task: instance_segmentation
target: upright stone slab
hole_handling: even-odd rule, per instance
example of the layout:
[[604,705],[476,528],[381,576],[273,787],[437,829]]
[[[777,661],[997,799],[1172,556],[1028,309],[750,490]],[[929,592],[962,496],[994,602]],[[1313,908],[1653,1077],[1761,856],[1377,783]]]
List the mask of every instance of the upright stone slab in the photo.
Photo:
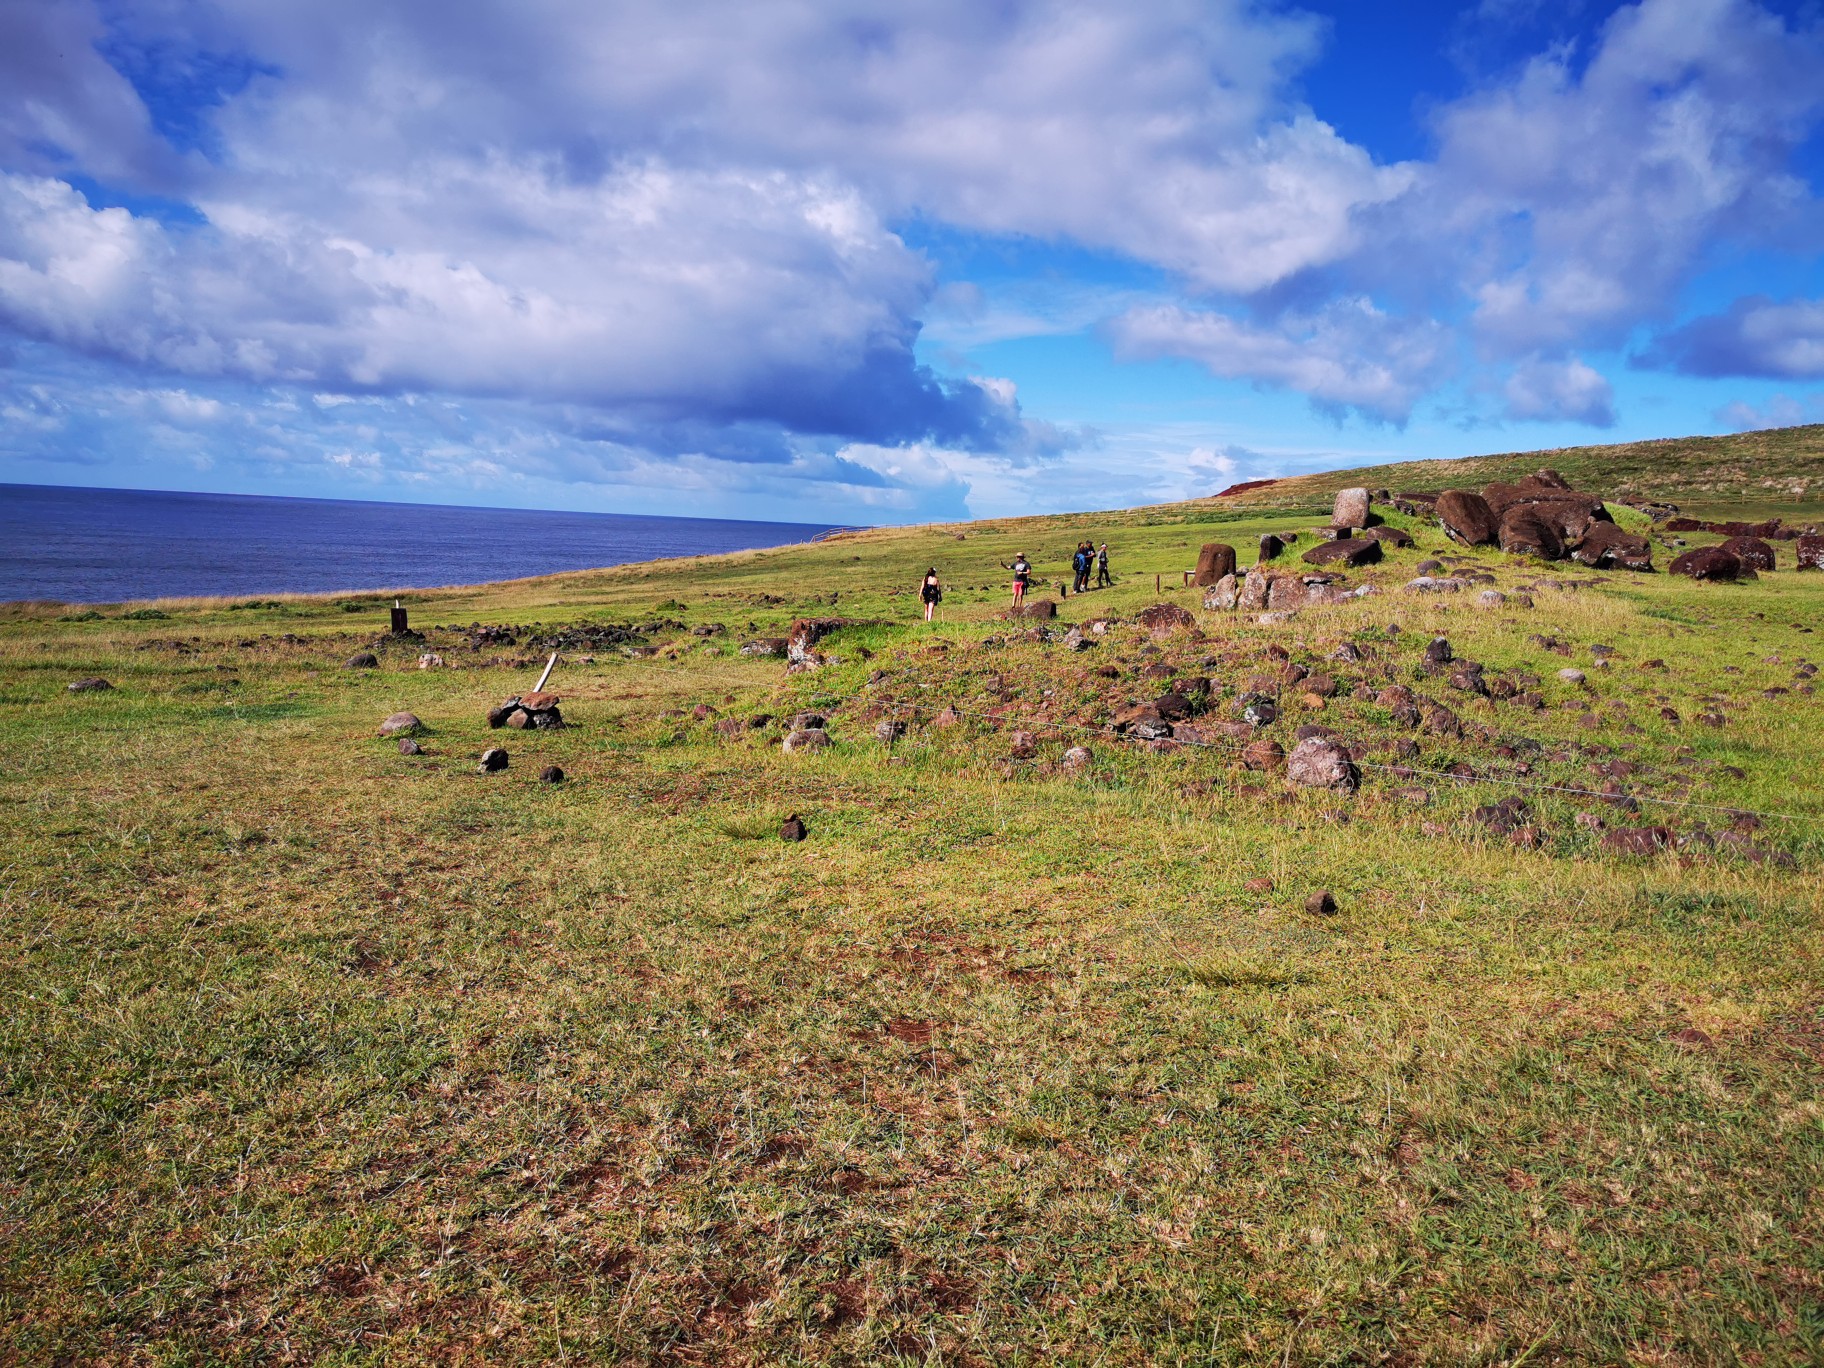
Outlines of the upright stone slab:
[[1365,487],[1354,487],[1340,490],[1334,498],[1332,525],[1339,528],[1364,529],[1368,524],[1370,505],[1370,493]]
[[1224,577],[1233,574],[1236,568],[1236,551],[1231,545],[1212,542],[1201,547],[1195,575],[1196,586],[1207,588],[1214,585]]

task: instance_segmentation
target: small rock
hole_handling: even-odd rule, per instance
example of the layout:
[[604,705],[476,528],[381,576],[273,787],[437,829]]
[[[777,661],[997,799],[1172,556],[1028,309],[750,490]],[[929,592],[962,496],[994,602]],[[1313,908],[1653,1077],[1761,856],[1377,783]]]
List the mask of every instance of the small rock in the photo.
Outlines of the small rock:
[[380,736],[415,734],[423,730],[423,725],[416,715],[408,711],[401,711],[388,716],[379,726],[378,731]]
[[1250,742],[1241,752],[1241,761],[1244,767],[1250,770],[1261,771],[1277,770],[1285,761],[1285,749],[1276,741],[1264,738]]
[[874,727],[874,736],[880,743],[890,746],[906,732],[905,724],[901,721],[893,719],[884,719]]
[[1061,760],[1061,767],[1065,772],[1076,773],[1088,769],[1093,762],[1093,752],[1086,746],[1074,746],[1065,751]]
[[414,756],[424,754],[423,749],[417,741],[409,737],[402,737],[398,743],[398,751],[403,755]]
[[1359,786],[1360,775],[1347,750],[1335,741],[1319,737],[1312,737],[1297,744],[1286,763],[1287,780],[1301,787],[1322,788],[1341,793],[1354,793]]
[[1651,826],[1639,828],[1618,828],[1607,832],[1600,843],[1603,849],[1619,853],[1647,856],[1653,855],[1673,843],[1674,835],[1669,828],[1662,826]]
[[1038,748],[1038,740],[1032,732],[1024,730],[1016,730],[1011,734],[1009,754],[1011,758],[1022,760],[1030,759],[1037,755]]
[[503,771],[509,767],[509,755],[505,749],[497,748],[489,748],[482,753],[479,766],[479,772],[492,773]]
[[1477,597],[1477,601],[1481,606],[1494,608],[1502,606],[1508,601],[1507,595],[1499,590],[1483,590]]
[[1334,915],[1338,910],[1337,902],[1329,890],[1319,890],[1310,894],[1305,901],[1305,909],[1309,914],[1325,916]]
[[790,731],[783,740],[782,747],[786,754],[826,748],[831,745],[832,741],[827,732],[819,728],[803,728]]
[[68,692],[75,693],[96,692],[113,690],[114,686],[108,680],[98,677],[87,677],[73,682],[66,686]]
[[379,661],[376,655],[370,652],[360,652],[350,657],[344,664],[345,669],[374,669],[379,667]]
[[425,653],[420,656],[417,667],[421,670],[444,667],[446,663],[441,655],[434,653]]
[[1568,667],[1558,671],[1557,676],[1560,680],[1568,684],[1576,685],[1583,684],[1586,680],[1587,676],[1582,670]]
[[547,765],[540,770],[539,777],[540,781],[547,784],[562,784],[566,778],[565,771],[557,765]]
[[1272,878],[1263,876],[1249,880],[1244,886],[1246,891],[1257,895],[1270,893],[1274,890],[1275,884]]
[[808,830],[806,825],[798,815],[794,813],[787,817],[782,824],[780,831],[780,839],[786,842],[802,842],[808,837]]

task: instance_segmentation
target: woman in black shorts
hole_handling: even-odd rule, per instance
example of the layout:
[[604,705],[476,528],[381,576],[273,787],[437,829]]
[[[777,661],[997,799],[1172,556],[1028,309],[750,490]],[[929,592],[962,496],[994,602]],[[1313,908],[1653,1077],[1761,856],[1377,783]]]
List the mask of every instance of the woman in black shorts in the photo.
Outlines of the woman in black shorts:
[[932,622],[935,606],[941,601],[942,592],[936,567],[931,567],[924,576],[921,588],[921,596],[924,606],[925,622]]

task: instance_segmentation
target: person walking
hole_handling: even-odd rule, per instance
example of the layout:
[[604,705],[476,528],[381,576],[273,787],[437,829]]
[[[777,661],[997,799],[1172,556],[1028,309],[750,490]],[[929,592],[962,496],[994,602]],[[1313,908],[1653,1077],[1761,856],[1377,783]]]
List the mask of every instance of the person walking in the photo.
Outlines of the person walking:
[[1012,609],[1019,609],[1023,604],[1024,596],[1032,575],[1032,566],[1023,553],[1018,553],[1011,564],[1002,563],[1003,567],[1012,571],[1014,576],[1012,587]]
[[1073,557],[1073,592],[1080,594],[1087,591],[1092,557],[1088,543],[1080,542]]
[[1109,552],[1107,543],[1103,541],[1098,549],[1096,555],[1097,578],[1096,587],[1100,588],[1111,586],[1112,582],[1108,567]]
[[929,623],[933,621],[935,607],[942,600],[942,592],[936,567],[931,567],[924,576],[921,588],[921,597],[924,607],[924,620]]

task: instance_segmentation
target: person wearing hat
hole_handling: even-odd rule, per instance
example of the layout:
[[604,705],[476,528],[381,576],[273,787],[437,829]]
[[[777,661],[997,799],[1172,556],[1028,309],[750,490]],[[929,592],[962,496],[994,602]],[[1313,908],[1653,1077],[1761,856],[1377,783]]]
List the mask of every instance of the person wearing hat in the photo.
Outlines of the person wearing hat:
[[1032,575],[1032,567],[1024,553],[1018,553],[1011,564],[1003,563],[1003,567],[1012,571],[1014,576],[1012,587],[1012,609],[1019,609],[1023,604],[1024,596]]

